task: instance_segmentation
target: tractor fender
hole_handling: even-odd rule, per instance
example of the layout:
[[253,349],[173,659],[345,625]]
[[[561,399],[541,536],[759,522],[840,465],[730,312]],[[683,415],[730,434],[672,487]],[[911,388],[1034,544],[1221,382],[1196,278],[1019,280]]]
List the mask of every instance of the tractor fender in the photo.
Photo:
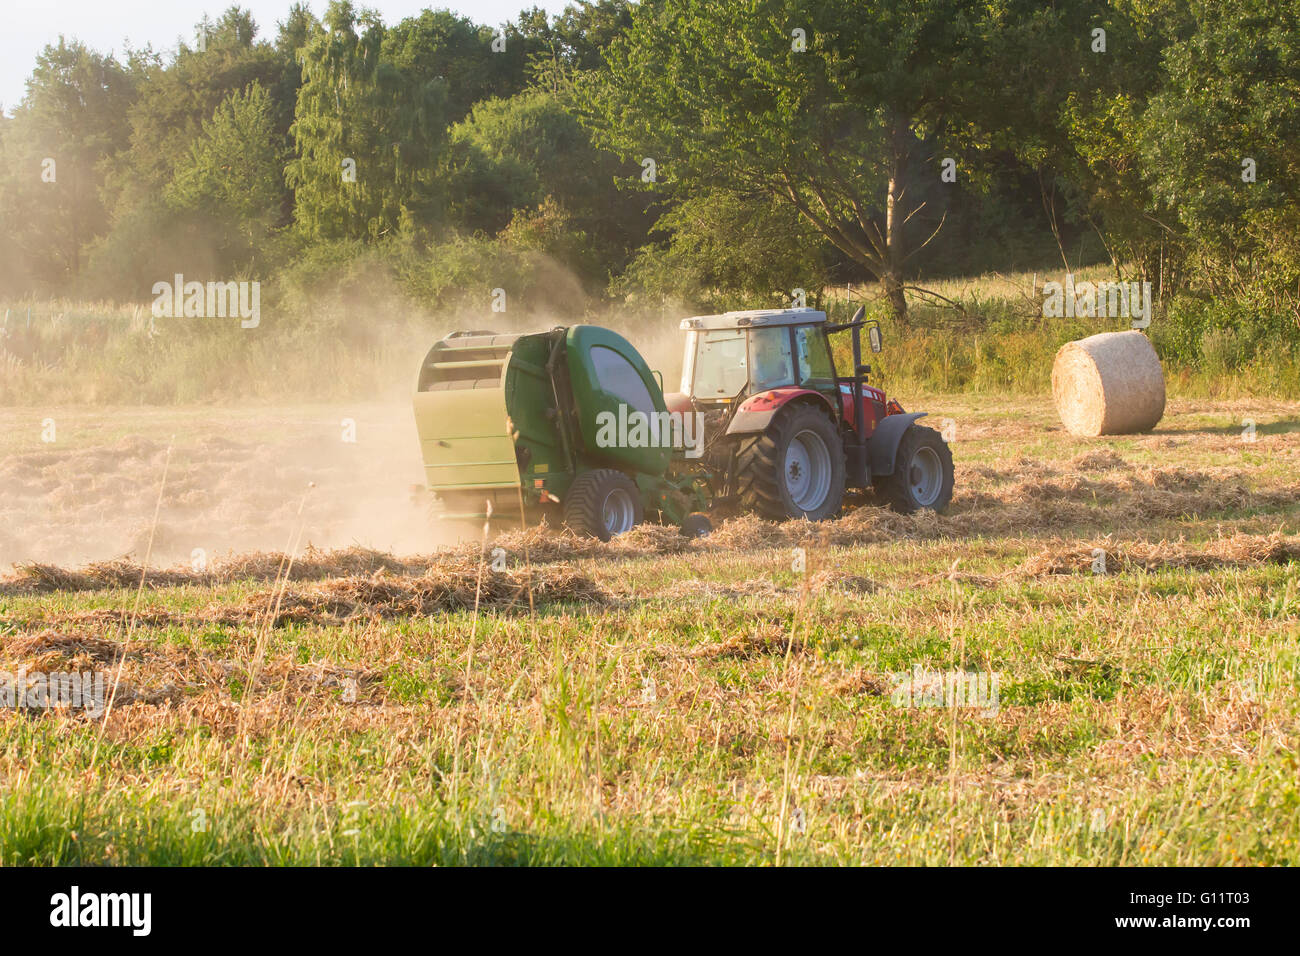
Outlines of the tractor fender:
[[727,436],[745,435],[762,433],[767,429],[776,413],[793,401],[808,396],[814,396],[834,419],[834,408],[825,396],[815,390],[796,387],[781,387],[752,396],[743,402],[733,416],[725,432]]
[[870,472],[872,476],[885,476],[894,474],[896,452],[906,430],[919,418],[925,416],[926,412],[896,414],[885,416],[876,427],[867,443],[870,462]]

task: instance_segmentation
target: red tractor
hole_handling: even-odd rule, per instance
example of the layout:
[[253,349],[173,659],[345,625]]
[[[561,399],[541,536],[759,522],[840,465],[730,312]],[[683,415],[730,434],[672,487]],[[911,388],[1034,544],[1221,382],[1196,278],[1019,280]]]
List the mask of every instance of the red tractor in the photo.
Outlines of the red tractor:
[[[848,323],[830,324],[821,310],[799,309],[731,312],[682,320],[687,335],[681,392],[665,396],[669,411],[702,417],[705,440],[701,463],[709,473],[714,506],[754,512],[770,519],[804,518],[817,521],[839,513],[846,489],[869,489],[896,510],[909,513],[922,509],[942,510],[950,502],[955,478],[950,448],[937,431],[914,423],[926,413],[908,412],[867,381],[872,367],[862,364],[861,332],[866,327],[872,353],[882,349],[879,324],[864,320],[861,308]],[[849,375],[836,368],[829,335],[845,331],[852,333],[852,369]]]

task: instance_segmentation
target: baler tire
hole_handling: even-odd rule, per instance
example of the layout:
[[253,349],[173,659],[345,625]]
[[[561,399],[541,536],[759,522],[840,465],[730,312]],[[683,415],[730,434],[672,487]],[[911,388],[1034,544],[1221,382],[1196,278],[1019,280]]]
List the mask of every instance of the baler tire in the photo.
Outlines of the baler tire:
[[713,529],[712,522],[707,515],[699,512],[692,512],[686,516],[681,525],[680,532],[683,536],[691,538],[704,537],[711,533]]
[[[634,481],[621,472],[611,469],[596,469],[579,474],[563,500],[563,523],[576,533],[590,536],[606,542],[616,533],[621,533],[642,522],[644,514],[640,493]],[[630,506],[630,525],[617,532],[612,532],[607,523],[605,515],[606,502],[616,493],[622,496],[624,502]]]
[[[950,503],[954,486],[954,466],[950,446],[935,429],[913,424],[904,431],[895,454],[894,474],[877,478],[873,483],[877,494],[894,511],[905,514],[911,514],[923,509],[940,512]],[[938,482],[932,493],[928,490],[933,482]],[[923,489],[918,497],[917,486]],[[934,473],[926,477],[926,470]]]
[[[743,510],[755,512],[771,521],[799,518],[815,521],[833,517],[841,509],[845,484],[845,457],[842,440],[830,416],[807,404],[787,405],[778,411],[764,432],[740,452],[737,469],[740,501]],[[794,500],[784,479],[788,464],[788,453],[791,442],[804,432],[811,432],[821,439],[829,458],[829,486],[821,505],[806,511]]]

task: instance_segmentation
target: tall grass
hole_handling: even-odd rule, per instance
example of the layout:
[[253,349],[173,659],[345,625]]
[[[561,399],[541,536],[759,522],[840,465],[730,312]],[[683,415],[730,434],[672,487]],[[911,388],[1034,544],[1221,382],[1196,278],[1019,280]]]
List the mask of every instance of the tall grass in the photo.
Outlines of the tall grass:
[[[1000,293],[988,297],[965,286],[943,289],[960,308],[914,297],[906,325],[896,322],[877,300],[868,304],[868,316],[880,322],[885,341],[884,353],[870,360],[880,385],[902,396],[915,391],[1017,396],[1050,394],[1052,366],[1057,350],[1064,344],[1093,334],[1131,329],[1131,320],[1119,318],[1050,318],[1042,316],[1029,284],[1012,293],[1013,280],[999,276],[994,284]],[[1170,396],[1191,398],[1294,397],[1300,393],[1300,328],[1291,317],[1257,313],[1249,309],[1183,299],[1155,310],[1146,332],[1160,355]],[[858,304],[835,297],[826,309],[838,321],[845,321]],[[849,338],[845,334],[834,339],[837,365],[847,368],[851,364]]]
[[[677,321],[690,310],[587,302],[575,304],[573,313],[513,311],[507,315],[463,311],[434,314],[415,308],[382,282],[371,296],[352,293],[311,306],[298,294],[281,304],[271,302],[259,329],[241,329],[237,320],[151,319],[148,307],[56,302],[0,303],[0,404],[173,404],[241,401],[322,401],[405,397],[420,359],[433,340],[456,328],[524,329],[585,322],[623,330],[670,382],[681,352]],[[908,324],[895,323],[877,298],[868,307],[885,332],[886,352],[871,359],[877,382],[902,396],[914,392],[1026,395],[1048,393],[1053,359],[1061,344],[1092,334],[1129,328],[1127,319],[1044,319],[1032,293],[1041,290],[1040,278],[992,276],[962,282],[950,281],[935,289],[957,305],[914,294]],[[1172,397],[1290,397],[1300,393],[1300,330],[1293,319],[1224,304],[1179,300],[1156,312],[1148,331],[1163,363]],[[843,321],[857,305],[830,289],[826,311]],[[838,336],[835,345],[840,365],[849,365],[848,336]]]

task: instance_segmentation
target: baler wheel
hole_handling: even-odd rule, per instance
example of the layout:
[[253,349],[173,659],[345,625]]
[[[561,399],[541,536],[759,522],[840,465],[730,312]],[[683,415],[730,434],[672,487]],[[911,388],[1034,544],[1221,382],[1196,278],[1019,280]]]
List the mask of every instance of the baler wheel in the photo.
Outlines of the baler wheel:
[[684,536],[693,538],[706,536],[712,532],[713,526],[708,516],[699,512],[694,512],[687,515],[680,528],[680,533]]
[[564,499],[563,508],[564,524],[573,531],[606,541],[629,530],[643,520],[643,508],[640,493],[635,482],[621,472],[611,469],[596,469],[582,473],[573,483]]

